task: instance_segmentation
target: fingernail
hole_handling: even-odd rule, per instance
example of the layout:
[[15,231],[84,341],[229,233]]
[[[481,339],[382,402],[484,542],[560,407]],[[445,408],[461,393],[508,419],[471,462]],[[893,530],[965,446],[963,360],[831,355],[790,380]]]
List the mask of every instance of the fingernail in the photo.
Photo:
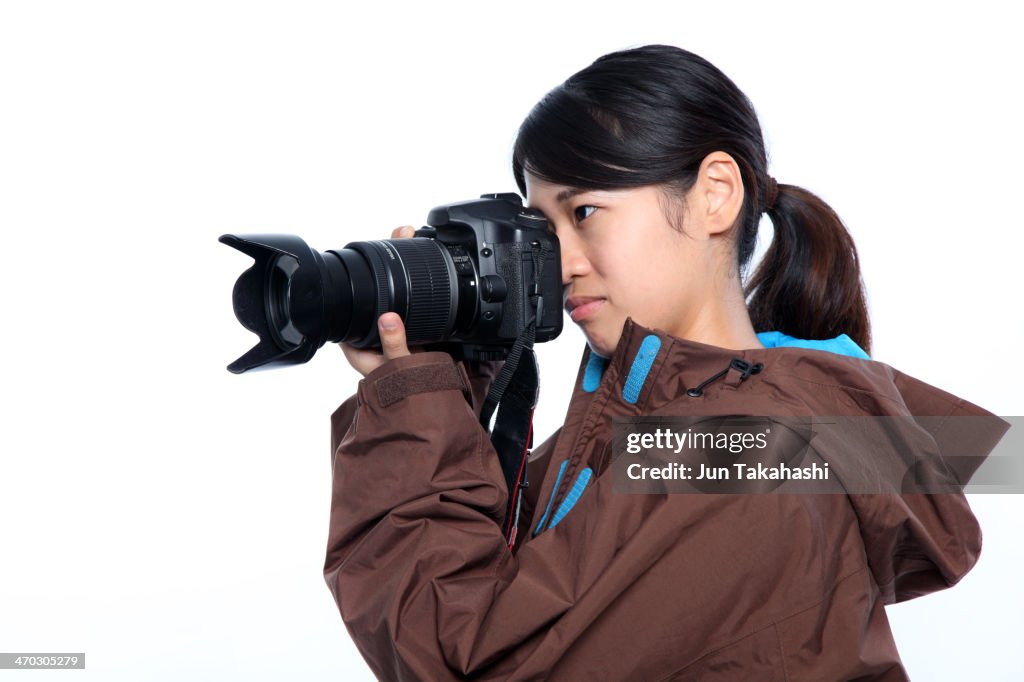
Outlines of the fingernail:
[[401,232],[403,236],[410,237],[414,236],[415,232],[415,228],[411,227],[403,227]]
[[380,319],[380,325],[382,329],[389,330],[393,330],[397,328],[397,323],[393,317],[389,316],[382,316]]

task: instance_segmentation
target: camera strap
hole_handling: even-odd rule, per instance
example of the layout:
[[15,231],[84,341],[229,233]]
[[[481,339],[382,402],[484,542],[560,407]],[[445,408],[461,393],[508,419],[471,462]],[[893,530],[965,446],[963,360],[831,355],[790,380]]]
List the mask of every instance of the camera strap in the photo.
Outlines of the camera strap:
[[490,389],[481,410],[480,423],[489,431],[491,418],[497,407],[497,417],[491,435],[491,442],[499,458],[509,493],[503,532],[509,548],[513,548],[517,533],[522,491],[528,487],[527,464],[532,444],[532,420],[539,394],[539,368],[533,348],[537,324],[541,321],[543,312],[543,298],[540,294],[540,283],[544,262],[550,251],[546,244],[532,242],[533,282],[529,299],[534,311],[534,316],[517,338],[510,350],[503,367]]

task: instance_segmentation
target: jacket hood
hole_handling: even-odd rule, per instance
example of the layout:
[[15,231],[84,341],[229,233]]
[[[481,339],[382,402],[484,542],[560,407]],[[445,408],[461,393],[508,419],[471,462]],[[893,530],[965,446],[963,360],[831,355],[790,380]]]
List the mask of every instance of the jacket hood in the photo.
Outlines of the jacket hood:
[[[614,399],[605,414],[677,416],[739,414],[758,416],[863,417],[899,418],[900,429],[882,449],[900,466],[912,465],[952,472],[954,479],[964,486],[1009,428],[1009,424],[981,407],[872,359],[846,335],[826,340],[801,340],[776,332],[763,332],[757,335],[766,348],[734,350],[707,345],[645,328],[628,319],[615,352],[607,360],[585,349],[574,395],[592,393],[605,380],[615,381]],[[897,480],[890,493],[846,493],[856,515],[870,568],[886,603],[897,602],[954,585],[977,562],[981,547],[981,531],[959,486],[942,493],[904,493]],[[826,458],[839,454],[835,449],[820,453]]]

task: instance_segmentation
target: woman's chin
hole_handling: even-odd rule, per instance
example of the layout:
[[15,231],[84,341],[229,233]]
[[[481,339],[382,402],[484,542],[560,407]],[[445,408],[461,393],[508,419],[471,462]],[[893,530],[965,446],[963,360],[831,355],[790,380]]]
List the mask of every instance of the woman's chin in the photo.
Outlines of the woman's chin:
[[578,325],[585,337],[591,352],[607,359],[613,356],[621,336],[625,319],[620,321],[608,319],[590,321]]
[[614,352],[615,344],[608,344],[607,342],[600,339],[593,339],[588,336],[587,339],[588,345],[592,353],[607,359],[611,358]]

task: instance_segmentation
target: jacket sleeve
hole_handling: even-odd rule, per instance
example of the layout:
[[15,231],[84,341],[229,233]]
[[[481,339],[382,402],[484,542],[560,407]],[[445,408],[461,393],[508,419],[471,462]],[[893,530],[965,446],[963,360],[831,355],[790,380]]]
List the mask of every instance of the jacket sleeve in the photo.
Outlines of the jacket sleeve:
[[568,600],[532,600],[535,587],[506,546],[500,526],[507,499],[503,474],[486,432],[478,423],[479,395],[487,377],[474,382],[463,364],[455,364],[446,353],[423,352],[390,361],[361,380],[357,394],[332,414],[332,440],[336,442],[329,535],[324,575],[350,634],[375,674],[384,680],[462,679],[500,661],[508,666],[528,651],[532,636],[569,606]]
[[[479,416],[483,403],[492,384],[503,366],[504,361],[479,361],[463,360],[458,363],[468,380],[472,399],[472,404],[475,415]],[[354,394],[337,408],[330,418],[331,430],[330,444],[332,466],[335,453],[342,439],[352,424],[358,405],[358,395]]]

